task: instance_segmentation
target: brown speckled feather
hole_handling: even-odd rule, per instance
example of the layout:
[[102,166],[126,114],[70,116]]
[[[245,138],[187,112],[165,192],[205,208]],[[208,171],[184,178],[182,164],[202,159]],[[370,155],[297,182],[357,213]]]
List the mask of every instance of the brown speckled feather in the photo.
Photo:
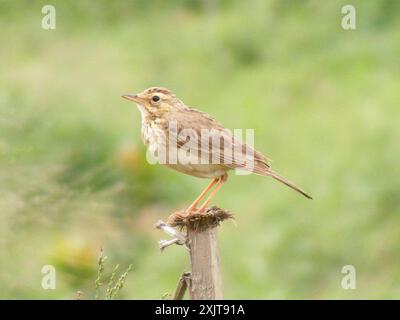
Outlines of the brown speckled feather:
[[[254,155],[254,173],[258,173],[261,174],[267,171],[270,166],[268,159],[262,154],[249,146],[233,135],[213,118],[209,115],[194,108],[185,106],[184,108],[175,111],[168,115],[168,118],[172,121],[177,119],[178,129],[178,136],[184,128],[195,128],[198,136],[199,140],[192,143],[190,141],[178,141],[179,146],[185,145],[186,147],[196,149],[204,155],[212,156],[212,148],[211,143],[205,144],[207,138],[212,139],[213,133],[219,137],[224,137],[221,142],[220,162],[230,169],[241,168],[245,169],[240,163],[245,162],[246,156],[246,152]],[[234,154],[238,157],[234,158],[229,154],[223,153],[225,143],[230,143],[226,148],[238,148],[235,150],[240,150],[243,151]],[[202,136],[202,129],[211,130],[211,136]],[[184,118],[183,122],[178,120]],[[203,147],[208,145],[208,149]]]
[[[311,198],[308,194],[294,184],[272,170],[268,159],[262,154],[244,143],[232,134],[219,123],[209,115],[194,108],[188,107],[169,90],[165,88],[154,87],[148,89],[137,95],[123,95],[128,99],[136,102],[142,115],[142,133],[145,144],[151,149],[157,149],[160,142],[154,129],[161,129],[167,137],[165,144],[168,149],[170,141],[176,141],[178,153],[186,152],[192,155],[196,155],[196,160],[206,160],[205,163],[201,162],[175,163],[168,162],[166,165],[178,171],[194,176],[204,178],[222,178],[227,176],[227,171],[234,169],[241,169],[265,176],[270,176],[283,183],[307,197]],[[192,131],[196,131],[196,139],[191,138]],[[218,138],[220,143],[208,143]],[[175,124],[175,130],[170,131],[171,124]],[[248,165],[250,160],[252,165]]]

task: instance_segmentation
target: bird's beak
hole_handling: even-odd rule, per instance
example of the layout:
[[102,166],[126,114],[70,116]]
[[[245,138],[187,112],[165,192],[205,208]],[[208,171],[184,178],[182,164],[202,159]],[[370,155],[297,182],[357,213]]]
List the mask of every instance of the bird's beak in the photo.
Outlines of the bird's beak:
[[137,103],[143,104],[144,101],[145,100],[137,95],[128,94],[125,94],[121,96],[126,99],[131,100]]

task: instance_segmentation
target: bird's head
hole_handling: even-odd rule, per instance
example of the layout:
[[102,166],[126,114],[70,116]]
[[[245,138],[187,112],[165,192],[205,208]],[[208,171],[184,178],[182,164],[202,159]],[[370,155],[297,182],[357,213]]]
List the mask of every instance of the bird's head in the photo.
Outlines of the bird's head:
[[122,95],[123,98],[134,101],[138,106],[142,113],[159,114],[170,111],[171,109],[179,107],[181,103],[171,91],[165,88],[157,87],[153,87],[147,89],[140,93],[136,94],[128,94]]

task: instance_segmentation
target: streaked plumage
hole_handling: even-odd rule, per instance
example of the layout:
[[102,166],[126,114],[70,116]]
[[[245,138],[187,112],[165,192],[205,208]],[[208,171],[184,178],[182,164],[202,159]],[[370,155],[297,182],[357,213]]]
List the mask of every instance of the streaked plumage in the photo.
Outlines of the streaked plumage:
[[[178,139],[177,144],[178,152],[191,152],[202,156],[204,160],[211,160],[213,156],[218,156],[219,163],[195,164],[185,163],[165,164],[169,167],[180,172],[201,178],[218,179],[222,177],[226,180],[227,172],[233,169],[248,170],[256,174],[264,176],[270,176],[283,183],[307,197],[311,198],[308,194],[283,177],[272,171],[269,160],[264,155],[243,143],[209,115],[199,110],[187,106],[169,90],[164,88],[155,87],[147,89],[138,95],[124,95],[123,97],[136,102],[142,116],[142,139],[151,151],[163,147],[159,144],[181,137],[182,130],[191,129],[197,134],[198,140],[190,139],[183,141]],[[217,150],[204,142],[208,139],[213,138],[213,133],[216,139],[224,138],[221,144],[221,148]],[[254,166],[250,167],[243,165],[249,153],[254,155]],[[234,153],[226,152],[224,147],[235,148],[240,151]],[[161,140],[156,133],[160,131],[166,134],[167,139]],[[212,131],[209,137],[202,134],[202,129]],[[172,123],[176,123],[176,130],[168,130]]]

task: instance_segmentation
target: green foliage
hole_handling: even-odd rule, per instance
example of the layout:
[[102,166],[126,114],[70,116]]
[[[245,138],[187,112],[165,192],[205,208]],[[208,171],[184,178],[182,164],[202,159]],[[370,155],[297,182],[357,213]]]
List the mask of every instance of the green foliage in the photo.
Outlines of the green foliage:
[[[119,264],[116,265],[111,273],[106,287],[102,290],[104,286],[105,277],[105,263],[108,258],[104,254],[103,248],[101,249],[100,254],[98,259],[97,276],[94,283],[95,291],[94,299],[98,300],[102,298],[106,300],[111,300],[116,298],[123,287],[128,274],[131,270],[132,266],[131,263],[123,274],[116,280],[117,272],[119,268]],[[84,295],[84,292],[78,290],[77,295],[77,299],[81,300]]]
[[[127,282],[117,298],[156,299],[174,289],[179,275],[188,268],[186,252],[177,246],[161,256],[156,244],[160,234],[153,229],[154,222],[189,204],[207,182],[148,164],[140,138],[140,116],[134,105],[120,98],[121,94],[138,92],[152,85],[167,86],[185,101],[213,115],[229,128],[255,128],[255,147],[273,158],[273,167],[311,193],[315,200],[308,201],[270,179],[254,176],[231,176],[229,182],[216,197],[215,203],[235,213],[237,228],[227,222],[220,230],[222,265],[226,298],[398,298],[400,235],[398,231],[400,207],[398,169],[400,131],[398,102],[400,98],[398,64],[400,53],[400,1],[356,0],[357,30],[347,32],[341,28],[341,8],[347,1],[281,1],[277,0],[227,1],[52,1],[57,11],[57,30],[41,30],[41,7],[48,2],[38,1],[0,1],[1,74],[0,83],[0,298],[72,298],[79,289],[85,293],[84,298],[95,296],[93,280],[108,286],[107,298],[115,298],[127,275],[98,274],[96,267],[98,248],[104,246],[108,254],[123,265],[132,262],[136,266],[131,272],[134,283]],[[41,290],[41,266],[52,263],[57,269],[57,290]],[[341,289],[341,267],[348,263],[357,268],[357,290]]]

